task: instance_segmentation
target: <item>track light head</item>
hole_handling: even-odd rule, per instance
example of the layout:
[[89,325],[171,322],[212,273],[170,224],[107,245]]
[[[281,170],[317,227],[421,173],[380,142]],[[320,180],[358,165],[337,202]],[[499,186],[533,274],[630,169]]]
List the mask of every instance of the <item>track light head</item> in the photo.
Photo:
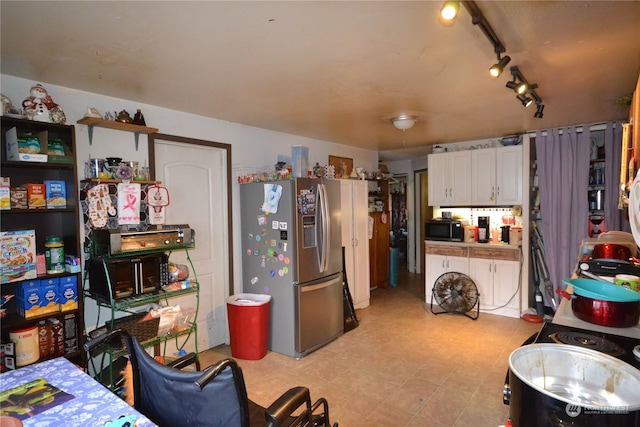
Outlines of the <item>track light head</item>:
[[522,95],[520,94],[516,96],[518,100],[520,100],[523,105],[523,106],[528,107],[533,103],[533,99],[525,95]]
[[543,104],[539,104],[538,103],[536,112],[534,113],[534,117],[537,118],[542,118],[543,116],[544,105]]
[[526,84],[522,82],[516,82],[515,79],[512,81],[510,81],[506,83],[506,87],[510,89],[511,89],[518,94],[522,94],[526,93],[527,89],[528,88]]
[[505,55],[506,56],[501,57],[498,54],[498,62],[491,67],[489,71],[492,77],[496,77],[500,76],[503,71],[505,66],[509,63],[511,59],[510,57]]
[[443,5],[440,11],[440,15],[442,19],[446,21],[450,21],[456,18],[460,8],[460,1],[446,1]]

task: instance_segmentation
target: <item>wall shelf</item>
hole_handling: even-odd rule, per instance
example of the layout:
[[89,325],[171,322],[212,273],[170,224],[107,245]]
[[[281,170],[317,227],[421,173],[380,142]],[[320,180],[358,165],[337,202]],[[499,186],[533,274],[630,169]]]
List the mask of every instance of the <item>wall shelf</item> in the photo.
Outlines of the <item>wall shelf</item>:
[[85,117],[77,121],[78,124],[87,125],[89,129],[88,133],[89,137],[89,144],[92,145],[93,130],[94,126],[134,133],[135,137],[135,149],[138,150],[139,134],[146,134],[157,133],[159,129],[145,126],[137,125],[98,118],[90,117]]

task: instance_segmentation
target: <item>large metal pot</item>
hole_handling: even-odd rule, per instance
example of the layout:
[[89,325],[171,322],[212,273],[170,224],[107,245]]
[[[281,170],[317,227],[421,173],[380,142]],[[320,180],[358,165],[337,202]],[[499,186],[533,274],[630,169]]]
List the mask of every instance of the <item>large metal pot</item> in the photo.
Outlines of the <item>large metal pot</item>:
[[571,298],[571,303],[573,314],[578,318],[584,321],[602,326],[623,328],[636,326],[640,320],[640,303],[636,302],[616,302],[590,298],[574,294]]
[[623,328],[636,326],[640,320],[640,293],[634,292],[613,284],[587,279],[571,279],[563,282],[571,286],[570,291],[574,293],[558,290],[559,294],[570,300],[573,313],[576,317],[584,321],[602,326]]
[[608,243],[603,243],[599,244],[596,244],[593,249],[592,254],[592,259],[615,259],[628,261],[632,256],[631,250],[626,246],[620,244]]
[[509,361],[509,382],[505,390],[505,401],[510,407],[510,419],[514,427],[549,427],[553,426],[610,427],[640,426],[640,370],[614,357],[589,349],[563,344],[532,344],[520,347],[510,354]]

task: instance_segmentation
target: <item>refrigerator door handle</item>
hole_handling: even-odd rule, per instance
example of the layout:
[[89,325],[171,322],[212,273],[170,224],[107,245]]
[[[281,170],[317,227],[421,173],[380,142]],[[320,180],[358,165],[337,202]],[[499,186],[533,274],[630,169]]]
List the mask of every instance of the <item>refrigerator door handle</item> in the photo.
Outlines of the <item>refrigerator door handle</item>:
[[333,285],[333,282],[329,281],[329,282],[320,283],[320,284],[300,286],[300,292],[302,293],[309,292],[325,288]]
[[329,254],[328,255],[329,247],[330,228],[329,213],[328,200],[325,184],[319,184],[319,197],[321,205],[320,207],[322,232],[321,245],[321,256],[320,271],[325,272],[328,270]]

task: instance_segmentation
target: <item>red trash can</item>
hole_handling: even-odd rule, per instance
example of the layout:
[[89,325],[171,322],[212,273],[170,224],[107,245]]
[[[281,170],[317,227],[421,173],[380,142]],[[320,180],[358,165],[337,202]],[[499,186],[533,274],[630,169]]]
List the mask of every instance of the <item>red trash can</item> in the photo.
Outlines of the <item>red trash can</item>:
[[268,347],[271,296],[262,294],[237,294],[227,298],[227,310],[229,326],[230,342],[232,356],[236,358],[250,360],[258,360],[262,358],[266,355]]

